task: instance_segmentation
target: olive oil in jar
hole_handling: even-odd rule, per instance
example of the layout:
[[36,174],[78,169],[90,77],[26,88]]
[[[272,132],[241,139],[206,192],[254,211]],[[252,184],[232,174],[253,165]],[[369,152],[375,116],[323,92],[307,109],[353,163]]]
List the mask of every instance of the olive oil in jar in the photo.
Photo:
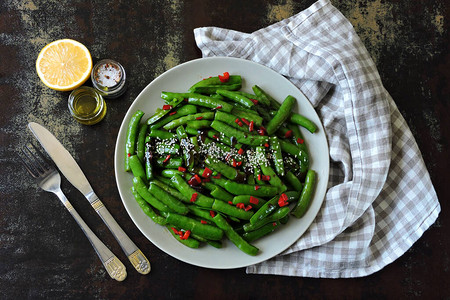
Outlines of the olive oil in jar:
[[104,117],[106,113],[106,104],[102,96],[94,88],[83,86],[73,91],[70,95],[68,103],[69,109],[73,117],[79,122],[86,125],[92,125],[97,123],[101,121]]

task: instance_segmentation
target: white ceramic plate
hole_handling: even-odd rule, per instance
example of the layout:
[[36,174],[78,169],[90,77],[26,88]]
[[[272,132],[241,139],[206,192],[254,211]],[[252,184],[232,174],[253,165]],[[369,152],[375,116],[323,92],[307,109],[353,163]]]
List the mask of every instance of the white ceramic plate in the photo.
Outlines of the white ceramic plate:
[[[327,142],[321,122],[311,104],[299,90],[283,76],[266,67],[250,61],[236,58],[217,57],[193,60],[174,67],[151,82],[138,96],[130,107],[121,125],[117,139],[115,155],[115,172],[118,189],[124,205],[128,213],[136,225],[151,242],[166,253],[182,261],[198,266],[217,269],[227,269],[243,267],[261,262],[271,258],[285,250],[297,240],[308,228],[318,213],[325,196],[329,172],[329,154]],[[253,243],[261,251],[258,255],[253,257],[242,252],[227,239],[222,249],[217,249],[208,245],[204,245],[198,249],[191,249],[181,244],[173,238],[166,228],[156,224],[144,214],[134,199],[130,191],[132,184],[132,174],[124,172],[124,160],[126,132],[129,121],[133,113],[139,109],[145,112],[143,120],[151,116],[158,107],[162,107],[163,101],[160,97],[161,91],[184,92],[194,83],[204,78],[221,74],[226,71],[232,74],[241,75],[243,79],[243,91],[252,92],[251,87],[256,84],[269,93],[280,102],[289,94],[296,97],[298,104],[296,108],[302,114],[314,121],[318,126],[318,132],[311,134],[307,130],[301,129],[311,153],[311,168],[317,172],[317,185],[311,205],[305,216],[300,219],[291,217],[287,225],[280,227],[276,232]]]

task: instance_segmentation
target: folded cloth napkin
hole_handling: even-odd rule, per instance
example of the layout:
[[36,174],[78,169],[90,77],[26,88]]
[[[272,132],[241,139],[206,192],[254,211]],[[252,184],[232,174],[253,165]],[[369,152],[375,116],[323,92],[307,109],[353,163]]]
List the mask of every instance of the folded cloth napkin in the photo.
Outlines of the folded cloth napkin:
[[325,200],[317,217],[305,234],[282,254],[262,263],[247,268],[247,273],[274,274],[313,277],[356,277],[368,275],[379,270],[399,257],[434,223],[440,211],[440,206],[423,159],[412,134],[391,97],[383,86],[375,65],[349,21],[328,0],[320,0],[307,9],[292,17],[250,34],[213,27],[198,28],[194,30],[196,42],[204,56],[228,56],[244,58],[265,65],[286,77],[302,91],[315,108],[325,128],[330,150],[330,177]]

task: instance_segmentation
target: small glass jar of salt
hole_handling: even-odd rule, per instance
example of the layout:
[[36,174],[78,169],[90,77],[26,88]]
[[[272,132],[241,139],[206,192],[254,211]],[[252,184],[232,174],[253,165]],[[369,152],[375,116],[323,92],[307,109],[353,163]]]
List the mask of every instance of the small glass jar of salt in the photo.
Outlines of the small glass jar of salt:
[[108,59],[104,59],[95,64],[92,70],[91,74],[91,78],[92,82],[94,88],[100,92],[104,98],[116,98],[120,96],[125,92],[126,88],[126,74],[124,69],[122,65],[114,60]]

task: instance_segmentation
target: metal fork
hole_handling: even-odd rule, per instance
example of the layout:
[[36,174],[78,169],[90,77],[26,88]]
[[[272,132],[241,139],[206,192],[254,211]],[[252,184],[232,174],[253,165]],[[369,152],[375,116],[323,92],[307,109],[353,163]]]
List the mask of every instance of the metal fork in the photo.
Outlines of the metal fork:
[[118,281],[123,281],[127,275],[125,266],[104,244],[92,231],[79,215],[68,200],[60,188],[61,180],[59,172],[50,164],[46,160],[40,152],[30,143],[31,147],[25,145],[22,149],[22,155],[19,155],[28,171],[35,179],[38,185],[44,190],[56,194],[61,201],[79,225],[92,245],[109,275],[114,279]]

